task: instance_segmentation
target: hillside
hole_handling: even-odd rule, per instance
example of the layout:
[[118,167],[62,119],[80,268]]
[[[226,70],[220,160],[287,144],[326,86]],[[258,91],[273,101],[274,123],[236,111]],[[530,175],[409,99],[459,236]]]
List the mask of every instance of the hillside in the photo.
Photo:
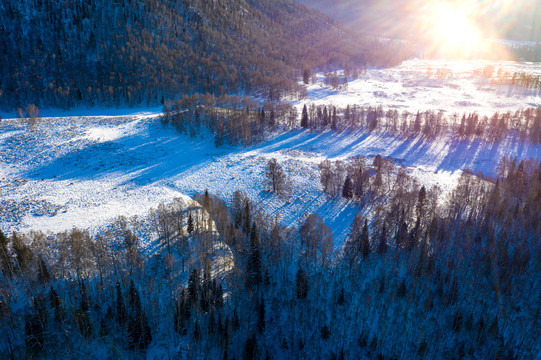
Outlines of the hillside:
[[256,93],[274,99],[297,90],[296,80],[304,67],[316,67],[331,63],[339,66],[351,61],[359,62],[362,56],[357,42],[353,41],[328,18],[290,0],[222,0],[218,1],[128,0],[124,1],[90,0],[67,1],[11,0],[0,3],[0,109],[11,110],[33,103],[39,106],[70,108],[77,105],[91,105],[128,106],[163,103],[163,99],[175,99],[179,94],[204,93]]

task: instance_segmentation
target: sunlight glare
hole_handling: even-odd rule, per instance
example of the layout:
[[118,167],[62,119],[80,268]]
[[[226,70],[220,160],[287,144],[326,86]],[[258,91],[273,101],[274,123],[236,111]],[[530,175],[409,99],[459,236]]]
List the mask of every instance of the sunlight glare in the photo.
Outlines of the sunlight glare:
[[489,37],[488,31],[484,29],[476,20],[472,6],[467,6],[469,3],[437,1],[429,5],[425,14],[424,36],[426,41],[431,44],[430,51],[432,55],[435,54],[446,57],[461,58],[469,58],[474,57],[484,50],[484,39]]
[[482,39],[480,31],[474,25],[472,21],[468,18],[466,14],[451,6],[441,6],[435,10],[434,19],[434,27],[436,40],[442,41],[448,45],[464,45],[478,42]]

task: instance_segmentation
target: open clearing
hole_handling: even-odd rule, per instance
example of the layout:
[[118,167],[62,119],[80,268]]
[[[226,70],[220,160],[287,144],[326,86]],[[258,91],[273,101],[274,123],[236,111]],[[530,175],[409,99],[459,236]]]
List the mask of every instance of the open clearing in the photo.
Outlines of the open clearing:
[[[450,135],[431,141],[419,137],[406,139],[386,134],[369,134],[361,132],[334,132],[312,133],[298,130],[276,135],[265,143],[246,148],[226,146],[216,149],[208,137],[192,139],[160,125],[158,112],[125,116],[80,116],[45,118],[32,130],[13,119],[0,121],[0,226],[5,232],[35,230],[62,231],[77,227],[98,231],[121,215],[140,217],[143,221],[142,231],[150,231],[145,217],[149,209],[177,197],[189,196],[207,189],[228,201],[235,190],[243,190],[269,214],[280,213],[284,225],[296,225],[303,213],[317,212],[333,230],[338,248],[343,242],[356,211],[370,211],[341,199],[331,199],[320,189],[318,165],[323,159],[344,160],[356,155],[365,156],[370,160],[378,154],[392,158],[423,184],[441,186],[444,192],[450,190],[465,167],[493,176],[500,157],[541,158],[541,146],[521,143],[509,138],[497,144],[465,140],[459,141]],[[541,105],[541,98],[537,94],[521,95],[517,89],[506,94],[504,89],[486,89],[487,80],[469,76],[469,69],[482,68],[482,63],[452,65],[458,78],[439,80],[415,80],[427,65],[425,60],[416,60],[388,70],[372,69],[362,78],[351,83],[346,91],[336,92],[319,84],[310,85],[308,101],[318,103],[376,105],[413,111],[440,108],[450,112],[476,111],[489,113]],[[276,157],[293,179],[292,197],[285,200],[267,192],[264,182],[264,170],[267,160]],[[520,64],[515,71],[534,71],[528,64]],[[375,89],[385,96],[375,95]],[[432,63],[433,69],[440,65]]]

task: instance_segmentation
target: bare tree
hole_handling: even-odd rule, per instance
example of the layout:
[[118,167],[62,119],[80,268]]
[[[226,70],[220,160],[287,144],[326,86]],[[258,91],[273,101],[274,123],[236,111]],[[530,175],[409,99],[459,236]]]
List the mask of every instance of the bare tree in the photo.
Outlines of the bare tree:
[[327,159],[326,159],[319,164],[320,174],[320,180],[323,187],[323,189],[326,193],[332,186],[332,166],[331,162]]
[[30,128],[32,128],[40,118],[40,112],[39,108],[35,105],[34,104],[30,104],[25,108],[26,114],[26,120]]
[[274,157],[267,163],[265,174],[266,172],[267,182],[270,187],[272,192],[278,193],[283,191],[285,183],[284,178],[285,180],[285,175],[282,167]]
[[323,220],[319,215],[313,213],[308,215],[299,229],[302,244],[304,248],[304,254],[306,259],[311,261],[314,266],[322,266],[326,265],[332,252],[333,240],[333,236],[330,227],[325,224]]
[[265,171],[267,183],[271,189],[272,192],[274,192],[283,197],[289,197],[291,190],[291,181],[288,175],[284,171],[282,167],[274,157],[267,164],[266,171]]

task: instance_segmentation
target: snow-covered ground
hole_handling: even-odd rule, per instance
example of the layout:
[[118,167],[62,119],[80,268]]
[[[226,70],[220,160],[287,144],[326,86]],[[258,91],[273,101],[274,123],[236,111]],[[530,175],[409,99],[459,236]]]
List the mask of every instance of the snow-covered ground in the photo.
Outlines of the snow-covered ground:
[[[541,64],[524,62],[502,61],[497,62],[473,60],[465,61],[453,61],[413,59],[404,62],[398,66],[388,69],[370,69],[356,80],[350,81],[346,89],[336,90],[322,85],[324,74],[317,74],[317,83],[308,85],[308,98],[299,104],[313,103],[317,105],[332,104],[336,106],[343,106],[356,104],[362,106],[383,106],[384,110],[391,109],[405,110],[412,112],[431,110],[441,110],[447,113],[477,112],[484,115],[491,115],[496,112],[504,112],[533,107],[541,106],[541,92],[527,89],[517,86],[491,84],[490,80],[475,73],[493,65],[495,75],[499,69],[508,73],[520,72],[535,75],[541,75]],[[438,71],[445,74],[445,79],[439,79],[437,75]]]
[[[452,188],[463,169],[468,168],[490,175],[494,174],[499,158],[504,155],[522,158],[541,158],[541,147],[508,139],[498,144],[489,144],[474,140],[457,141],[451,135],[430,142],[421,138],[405,139],[385,134],[291,131],[276,136],[263,144],[246,148],[225,146],[217,149],[208,137],[193,139],[161,126],[156,113],[133,113],[128,116],[75,116],[43,119],[31,130],[14,119],[0,121],[0,226],[5,232],[35,229],[57,231],[68,230],[75,226],[96,231],[115,220],[120,215],[145,217],[151,207],[207,189],[229,201],[234,190],[243,190],[269,214],[280,213],[285,225],[296,225],[304,212],[316,212],[332,227],[338,247],[344,241],[355,213],[362,210],[343,199],[331,200],[320,188],[318,164],[324,159],[343,160],[357,155],[366,156],[370,160],[377,154],[390,157],[408,167],[408,171],[426,185],[439,185],[446,191]],[[348,90],[338,93],[316,84],[309,87],[309,101],[325,103],[351,103],[378,105],[377,100],[386,107],[406,108],[414,111],[436,107],[450,111],[512,110],[541,103],[541,97],[518,95],[518,89],[508,96],[498,90],[487,90],[478,78],[459,78],[455,80],[429,80],[422,76],[426,60],[417,60],[389,70],[370,70],[366,76],[350,84]],[[277,158],[293,179],[292,197],[285,200],[267,192],[264,183],[264,167],[270,158]],[[463,63],[456,65],[456,73],[468,73],[463,68],[483,68],[482,64]],[[480,104],[480,108],[464,103],[465,92],[470,94],[469,103]],[[449,85],[455,82],[461,84],[460,88]],[[374,96],[376,89],[384,95]]]

